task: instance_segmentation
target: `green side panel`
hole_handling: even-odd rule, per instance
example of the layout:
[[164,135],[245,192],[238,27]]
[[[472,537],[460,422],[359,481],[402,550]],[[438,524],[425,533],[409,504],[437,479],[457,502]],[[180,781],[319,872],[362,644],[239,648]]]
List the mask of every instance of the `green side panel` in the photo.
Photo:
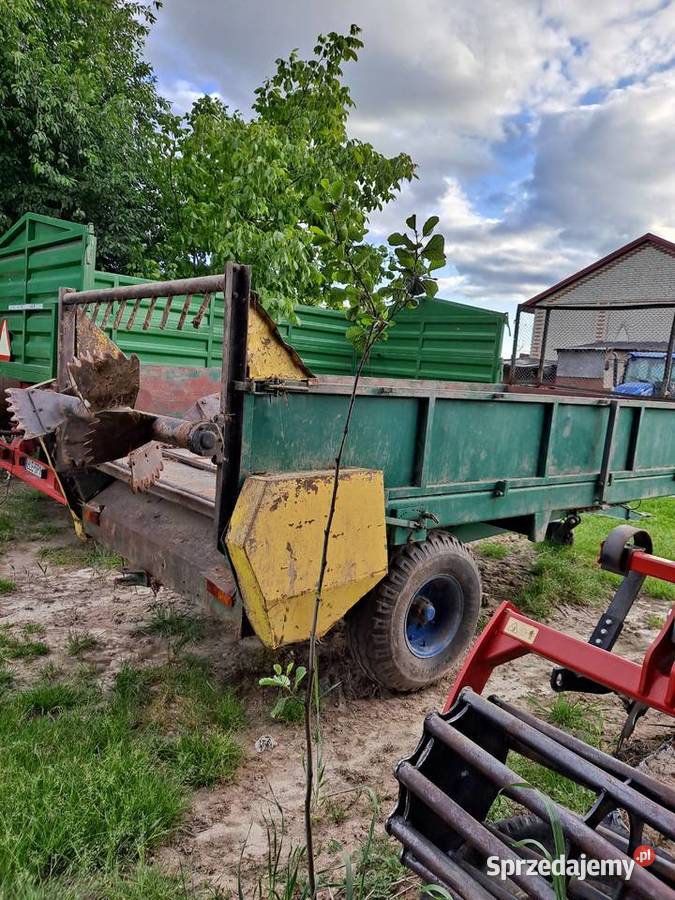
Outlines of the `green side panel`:
[[432,427],[431,445],[433,452],[428,455],[427,481],[431,484],[440,484],[457,481],[467,482],[536,476],[545,406],[537,404],[515,404],[479,399],[461,401],[437,400]]
[[[489,523],[530,533],[534,523],[575,510],[675,493],[675,405],[620,405],[613,434],[610,472],[602,474],[604,449],[610,439],[611,411],[605,400],[565,400],[504,393],[498,401],[493,387],[410,396],[405,386],[386,394],[368,393],[357,397],[344,464],[384,470],[388,516],[401,520],[418,520],[421,514],[438,526],[452,528],[479,523]],[[311,389],[307,392],[290,390],[283,395],[247,393],[245,400],[242,478],[257,471],[288,472],[332,468],[345,413],[347,396]],[[394,540],[406,540],[409,532],[399,526]]]
[[[414,309],[401,311],[386,340],[375,346],[363,373],[371,376],[494,383],[501,378],[501,350],[506,315],[444,300],[426,298]],[[347,319],[341,311],[299,306],[295,308],[299,322],[282,321],[278,327],[283,336],[316,374],[354,374],[360,358],[346,337]]]
[[[333,466],[345,414],[346,398],[340,395],[294,394],[256,397],[249,410],[251,414],[245,428],[247,436],[244,458],[250,450],[245,469],[254,472],[290,472],[329,468]],[[356,402],[343,464],[384,470],[386,485],[397,486],[410,484],[413,478],[418,412],[417,398],[403,397],[389,398],[388,404],[375,397],[359,397]]]
[[7,319],[11,345],[11,361],[0,363],[0,377],[7,377],[29,382],[38,382],[53,377],[56,349],[58,292],[60,286],[82,290],[92,285],[88,276],[95,254],[95,238],[87,226],[29,213],[17,221],[0,239],[0,319]]
[[604,440],[609,418],[609,408],[605,406],[582,406],[571,403],[559,403],[555,430],[552,437],[549,464],[549,475],[560,475],[599,471],[602,463],[604,447]]

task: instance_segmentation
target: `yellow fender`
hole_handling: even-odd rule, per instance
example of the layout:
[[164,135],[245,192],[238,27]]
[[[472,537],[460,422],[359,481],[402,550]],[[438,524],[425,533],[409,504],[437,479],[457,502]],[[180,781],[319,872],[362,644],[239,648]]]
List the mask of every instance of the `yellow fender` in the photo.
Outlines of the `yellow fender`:
[[[242,488],[226,534],[226,545],[237,576],[247,616],[259,639],[270,648],[305,640],[310,636],[323,541],[333,483],[333,471],[316,471],[294,474],[249,475]],[[381,470],[347,469],[341,473],[330,539],[323,594],[318,621],[318,636],[323,635],[365,594],[384,577],[388,568],[383,477]]]

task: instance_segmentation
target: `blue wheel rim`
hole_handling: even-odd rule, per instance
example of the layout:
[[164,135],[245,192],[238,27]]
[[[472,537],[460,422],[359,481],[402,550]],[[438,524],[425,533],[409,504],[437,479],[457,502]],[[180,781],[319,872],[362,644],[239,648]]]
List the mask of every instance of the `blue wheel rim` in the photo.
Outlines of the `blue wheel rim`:
[[463,615],[463,593],[459,583],[452,575],[437,575],[424,582],[411,599],[406,615],[405,626],[406,641],[411,652],[418,658],[428,659],[443,653],[452,642],[460,626]]

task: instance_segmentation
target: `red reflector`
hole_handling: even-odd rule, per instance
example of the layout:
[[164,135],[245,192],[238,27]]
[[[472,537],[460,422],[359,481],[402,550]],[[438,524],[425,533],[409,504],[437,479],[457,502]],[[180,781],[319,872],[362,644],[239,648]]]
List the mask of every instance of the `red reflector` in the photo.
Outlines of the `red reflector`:
[[206,586],[207,592],[222,604],[230,608],[234,606],[234,596],[222,589],[208,578],[206,581]]
[[100,509],[96,509],[89,507],[85,506],[83,510],[83,516],[84,520],[89,522],[95,525],[100,525]]

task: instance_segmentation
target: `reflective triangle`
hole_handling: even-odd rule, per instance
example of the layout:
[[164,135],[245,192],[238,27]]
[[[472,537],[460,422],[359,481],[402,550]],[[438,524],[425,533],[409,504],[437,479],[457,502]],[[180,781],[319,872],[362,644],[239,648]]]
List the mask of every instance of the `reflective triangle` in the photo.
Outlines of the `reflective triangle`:
[[2,320],[0,327],[0,361],[10,361],[11,357],[11,348],[9,332],[6,320]]

